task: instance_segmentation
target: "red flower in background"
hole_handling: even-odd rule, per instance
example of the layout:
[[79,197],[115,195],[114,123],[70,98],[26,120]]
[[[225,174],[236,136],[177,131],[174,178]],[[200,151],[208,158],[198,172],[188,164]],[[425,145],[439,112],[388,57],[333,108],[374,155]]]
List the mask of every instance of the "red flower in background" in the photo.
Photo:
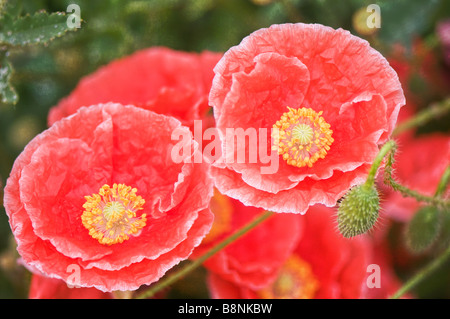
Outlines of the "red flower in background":
[[[401,138],[398,152],[396,153],[394,165],[394,178],[403,185],[422,194],[429,196],[433,196],[436,190],[442,175],[449,164],[450,152],[450,137],[442,133],[428,133],[430,134],[414,137]],[[403,197],[399,192],[395,192],[383,186],[384,193],[382,204],[383,212],[391,217],[401,221],[408,221],[415,213],[421,205],[417,200],[411,197]]]
[[51,109],[48,120],[49,125],[62,118],[76,112],[78,108],[101,103],[114,102],[124,104],[130,104],[163,114],[174,116],[187,126],[191,126],[194,119],[202,119],[208,109],[208,96],[214,74],[213,68],[223,54],[205,51],[199,54],[177,51],[162,47],[155,47],[142,50],[121,59],[112,62],[82,79],[70,95],[60,101],[58,105]]
[[[400,45],[396,45],[393,50],[388,59],[393,68],[398,72],[406,98],[408,104],[412,104],[419,109],[427,106],[432,102],[440,100],[448,96],[450,85],[450,76],[449,67],[445,65],[444,57],[442,57],[441,52],[436,50],[428,43],[421,38],[415,38],[410,50]],[[445,21],[438,27],[437,34],[440,39],[443,48],[445,48],[445,37],[442,33],[445,29]],[[441,31],[440,27],[444,27]]]
[[[49,277],[58,278],[81,287],[94,287],[103,291],[122,290],[133,290],[144,284],[149,284],[157,280],[169,269],[188,256],[210,230],[213,217],[208,207],[212,191],[212,182],[209,176],[207,164],[193,164],[192,160],[176,164],[171,159],[171,132],[176,129],[185,131],[189,135],[189,129],[173,118],[131,106],[110,103],[82,108],[75,114],[53,124],[51,128],[34,138],[16,160],[6,186],[4,203],[20,255],[27,266]],[[192,156],[199,152],[195,141],[185,141],[194,151]],[[75,278],[72,269],[80,270]]]
[[37,274],[33,274],[29,290],[28,298],[31,299],[112,299],[113,297],[111,293],[106,293],[94,288],[82,288],[70,287],[63,281],[59,279],[45,277]]
[[[405,101],[397,75],[385,59],[366,42],[341,29],[335,30],[321,25],[283,24],[256,31],[242,41],[239,45],[228,50],[215,68],[215,75],[210,95],[210,103],[213,107],[218,129],[222,136],[222,144],[228,158],[229,152],[223,139],[228,129],[258,130],[262,128],[268,133],[267,145],[258,145],[267,149],[274,147],[279,154],[279,166],[275,174],[262,174],[261,168],[268,165],[259,160],[252,163],[218,161],[212,170],[216,186],[221,193],[240,200],[246,205],[259,207],[276,212],[304,213],[310,205],[317,203],[334,206],[336,202],[350,187],[363,181],[380,145],[388,139],[396,123],[398,112]],[[274,128],[279,129],[279,135],[274,135],[275,143],[271,144],[270,131]],[[250,151],[246,145],[247,157]],[[231,153],[239,151],[233,148]]]
[[[370,269],[369,275],[373,274],[375,271],[379,270],[379,287],[370,287],[366,285],[364,293],[363,292],[364,298],[371,299],[385,299],[390,297],[400,289],[402,282],[397,275],[397,271],[395,261],[397,257],[391,246],[392,243],[388,233],[391,225],[383,222],[383,225],[376,228],[372,234],[371,238],[373,247],[372,251],[371,264],[378,268]],[[413,294],[407,293],[401,298],[411,298]],[[375,284],[374,280],[368,279],[371,284]]]
[[[245,285],[227,280],[220,274],[210,273],[208,281],[211,294],[213,298],[314,298],[320,299],[327,298],[364,298],[366,291],[366,281],[368,276],[367,267],[372,259],[372,245],[367,237],[358,237],[351,240],[345,239],[336,231],[333,216],[333,210],[322,205],[315,205],[309,209],[305,216],[298,216],[303,223],[303,230],[301,237],[292,253],[285,261],[283,267],[279,270],[276,278],[268,286],[257,289],[252,289]],[[264,249],[262,245],[251,247],[255,249]],[[270,245],[270,238],[266,241]]]
[[[223,278],[246,287],[255,288],[262,287],[275,278],[277,272],[296,246],[302,232],[301,221],[298,215],[290,214],[282,214],[271,217],[228,246],[209,258],[204,264],[207,269]],[[215,217],[211,231],[205,238],[202,243],[193,253],[193,258],[204,253],[223,239],[242,227],[257,216],[263,213],[262,209],[254,207],[247,207],[238,201],[221,194],[216,190],[209,206]]]

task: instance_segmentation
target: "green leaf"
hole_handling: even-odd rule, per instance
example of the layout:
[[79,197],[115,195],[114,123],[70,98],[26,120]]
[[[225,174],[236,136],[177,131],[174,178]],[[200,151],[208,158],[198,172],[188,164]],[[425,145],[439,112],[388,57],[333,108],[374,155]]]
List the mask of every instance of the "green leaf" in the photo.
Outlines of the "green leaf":
[[57,37],[59,37],[66,33],[66,32],[76,30],[76,28],[70,27],[67,22],[67,16],[63,13],[57,12],[49,14],[45,12],[38,12],[33,15],[28,15],[21,17],[13,18],[9,15],[5,15],[2,20],[3,26],[0,35],[0,44],[12,46],[22,46],[36,44],[45,44]]
[[0,59],[0,89],[1,101],[6,104],[16,104],[18,101],[18,96],[14,88],[10,85],[10,80],[12,73],[12,69],[11,65],[3,53]]
[[1,10],[0,14],[3,15],[8,15],[12,17],[18,17],[21,12],[23,8],[23,5],[22,0],[11,1],[5,0],[0,0],[0,4]]
[[437,238],[439,234],[440,230],[440,213],[438,209],[432,206],[425,206],[419,210],[408,224],[406,233],[408,246],[412,252],[417,253],[421,253],[430,248]]

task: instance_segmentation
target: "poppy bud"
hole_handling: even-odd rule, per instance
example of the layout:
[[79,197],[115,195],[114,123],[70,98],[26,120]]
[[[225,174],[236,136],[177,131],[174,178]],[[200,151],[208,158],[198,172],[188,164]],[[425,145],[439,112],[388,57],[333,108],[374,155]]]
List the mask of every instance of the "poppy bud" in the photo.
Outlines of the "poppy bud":
[[440,228],[440,214],[438,209],[432,206],[425,206],[418,210],[412,219],[408,224],[406,232],[407,243],[409,248],[412,252],[419,253],[423,252],[433,244],[438,236]]
[[380,205],[379,204],[379,198],[377,190],[374,186],[358,185],[350,190],[345,196],[339,205],[337,222],[338,220],[338,229],[343,236],[347,238],[353,237],[364,233],[373,227],[378,218]]

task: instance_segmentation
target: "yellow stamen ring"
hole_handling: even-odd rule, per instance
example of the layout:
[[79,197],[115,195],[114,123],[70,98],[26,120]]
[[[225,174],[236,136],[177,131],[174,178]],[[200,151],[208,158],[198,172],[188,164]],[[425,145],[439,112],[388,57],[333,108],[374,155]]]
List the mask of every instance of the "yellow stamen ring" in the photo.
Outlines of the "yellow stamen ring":
[[86,202],[82,207],[85,209],[81,217],[82,222],[85,228],[89,230],[89,235],[98,240],[100,244],[110,245],[122,242],[129,239],[129,235],[137,236],[146,224],[146,214],[142,214],[138,217],[136,212],[143,209],[145,201],[142,197],[136,195],[137,189],[123,184],[114,184],[112,188],[108,185],[101,187],[98,194],[94,194],[91,196],[85,196]]
[[311,265],[296,255],[292,255],[287,260],[281,269],[275,281],[270,285],[256,292],[260,297],[266,299],[313,299],[319,288],[319,283],[312,271]]
[[288,107],[288,112],[283,113],[280,119],[273,126],[272,136],[274,139],[273,149],[277,151],[288,164],[297,167],[312,167],[317,160],[325,158],[333,142],[331,126],[326,122],[322,116],[323,111],[316,112],[310,108],[303,108],[295,109]]

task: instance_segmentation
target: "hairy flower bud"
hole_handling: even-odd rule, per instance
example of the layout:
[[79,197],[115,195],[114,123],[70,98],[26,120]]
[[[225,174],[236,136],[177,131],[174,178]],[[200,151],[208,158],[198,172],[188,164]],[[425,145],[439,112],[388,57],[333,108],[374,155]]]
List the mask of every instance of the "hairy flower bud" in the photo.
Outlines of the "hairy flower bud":
[[420,253],[424,251],[430,247],[436,240],[439,234],[440,226],[440,214],[439,210],[435,207],[431,206],[425,206],[418,210],[412,219],[408,224],[406,232],[407,244],[410,250],[415,253]]
[[373,227],[378,218],[379,212],[379,198],[377,190],[374,186],[358,185],[350,190],[345,196],[339,205],[337,222],[339,230],[342,235],[347,238],[353,237],[364,233]]

